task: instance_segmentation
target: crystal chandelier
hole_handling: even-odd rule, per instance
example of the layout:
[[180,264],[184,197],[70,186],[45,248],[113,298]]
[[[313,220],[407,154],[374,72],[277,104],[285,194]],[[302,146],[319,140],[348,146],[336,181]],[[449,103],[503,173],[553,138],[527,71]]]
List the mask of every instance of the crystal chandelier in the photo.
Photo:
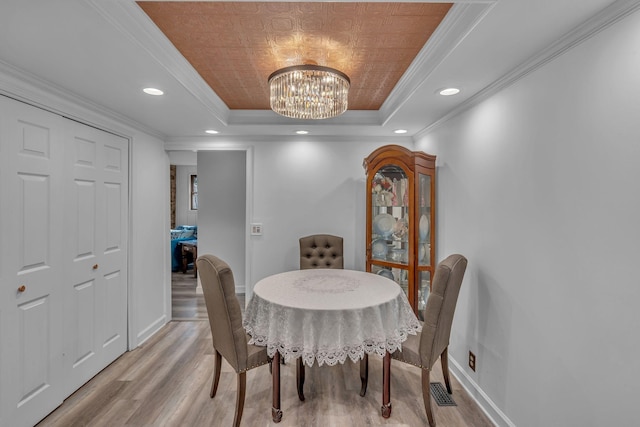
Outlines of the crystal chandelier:
[[332,68],[310,64],[281,68],[270,75],[268,80],[270,88],[270,105],[273,111],[287,117],[299,119],[324,119],[334,117],[344,113],[347,109],[350,80],[346,74]]

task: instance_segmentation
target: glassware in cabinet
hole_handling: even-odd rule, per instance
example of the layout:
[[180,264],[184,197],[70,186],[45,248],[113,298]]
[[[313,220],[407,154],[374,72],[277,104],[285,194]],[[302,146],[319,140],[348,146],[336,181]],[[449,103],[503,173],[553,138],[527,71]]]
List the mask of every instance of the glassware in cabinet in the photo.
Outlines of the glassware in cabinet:
[[406,293],[417,315],[422,308],[421,300],[429,293],[424,291],[423,281],[428,284],[434,262],[435,238],[434,234],[435,192],[435,156],[420,152],[413,152],[397,145],[387,145],[376,150],[364,159],[363,165],[367,174],[367,196],[366,263],[367,271],[388,276],[398,283]]

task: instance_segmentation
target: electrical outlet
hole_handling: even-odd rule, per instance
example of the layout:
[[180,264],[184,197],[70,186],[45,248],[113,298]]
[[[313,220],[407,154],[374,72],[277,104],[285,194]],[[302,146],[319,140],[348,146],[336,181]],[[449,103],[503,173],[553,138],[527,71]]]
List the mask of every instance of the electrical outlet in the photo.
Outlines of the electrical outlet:
[[471,369],[471,370],[475,372],[476,370],[476,358],[475,354],[470,351],[469,352],[469,366]]

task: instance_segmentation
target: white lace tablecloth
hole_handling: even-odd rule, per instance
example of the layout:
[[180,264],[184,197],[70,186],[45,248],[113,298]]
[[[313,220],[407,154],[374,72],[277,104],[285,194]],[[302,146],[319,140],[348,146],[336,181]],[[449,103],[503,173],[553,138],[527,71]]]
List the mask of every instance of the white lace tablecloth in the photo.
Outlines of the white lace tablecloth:
[[393,352],[400,348],[407,335],[419,332],[421,327],[402,289],[392,280],[371,273],[351,270],[311,269],[291,271],[274,275],[261,280],[254,287],[254,294],[246,309],[243,324],[251,338],[250,343],[260,346],[266,346],[268,355],[272,358],[277,350],[287,362],[301,356],[306,365],[311,366],[317,361],[318,365],[344,363],[348,356],[354,362],[363,358],[365,353],[384,356],[387,351]]

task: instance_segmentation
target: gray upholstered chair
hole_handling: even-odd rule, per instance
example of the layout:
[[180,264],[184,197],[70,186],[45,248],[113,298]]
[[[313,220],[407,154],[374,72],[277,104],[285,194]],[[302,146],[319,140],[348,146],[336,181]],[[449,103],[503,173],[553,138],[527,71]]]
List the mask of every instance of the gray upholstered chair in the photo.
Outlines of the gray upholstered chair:
[[448,393],[452,394],[448,365],[448,347],[452,323],[459,292],[468,261],[463,255],[455,254],[449,256],[438,264],[433,277],[431,289],[424,313],[424,321],[421,334],[411,336],[402,344],[402,351],[397,351],[391,354],[391,358],[414,365],[422,369],[422,386],[423,400],[428,420],[431,427],[436,426],[431,407],[430,384],[430,371],[440,356],[444,379]]
[[[249,337],[242,326],[242,315],[240,305],[235,293],[235,285],[232,271],[224,261],[212,255],[199,256],[196,262],[200,277],[207,309],[215,354],[215,364],[213,381],[210,393],[211,399],[215,396],[220,376],[222,357],[228,362],[237,374],[237,393],[236,408],[233,425],[240,426],[246,391],[246,371],[262,365],[267,365],[270,361],[267,355],[266,347],[260,347],[248,344]],[[279,410],[279,369],[274,369],[274,386],[277,382],[278,396],[277,409],[275,404],[273,410]],[[275,402],[276,387],[274,387],[274,404]]]
[[300,248],[300,269],[326,268],[343,269],[343,237],[326,234],[317,234],[299,238]]

